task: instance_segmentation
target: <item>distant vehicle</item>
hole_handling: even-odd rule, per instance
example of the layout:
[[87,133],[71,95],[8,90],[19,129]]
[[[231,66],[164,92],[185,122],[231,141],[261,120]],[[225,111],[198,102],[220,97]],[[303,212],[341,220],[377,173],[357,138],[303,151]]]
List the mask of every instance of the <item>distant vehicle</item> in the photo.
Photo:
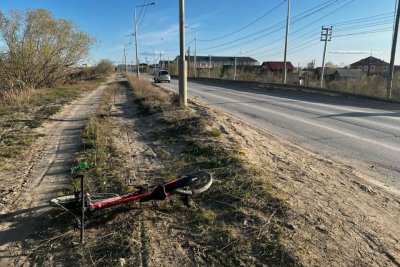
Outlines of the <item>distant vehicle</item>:
[[157,83],[159,83],[163,81],[170,82],[171,82],[170,76],[168,72],[169,71],[163,70],[160,70],[156,71],[156,73],[154,77],[154,81]]

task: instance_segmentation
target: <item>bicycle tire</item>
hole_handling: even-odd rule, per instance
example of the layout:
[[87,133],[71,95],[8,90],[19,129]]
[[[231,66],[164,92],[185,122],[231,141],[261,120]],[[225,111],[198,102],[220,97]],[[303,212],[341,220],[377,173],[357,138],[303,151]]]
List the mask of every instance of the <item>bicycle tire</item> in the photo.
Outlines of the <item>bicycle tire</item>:
[[[80,197],[78,197],[74,195],[65,195],[67,196],[63,196],[51,199],[50,201],[50,205],[53,206],[57,206],[61,205],[63,206],[70,205],[76,203],[80,201]],[[113,193],[96,193],[92,195],[90,195],[91,201],[99,201],[107,199],[111,197],[116,197],[120,195]]]
[[[173,191],[173,193],[183,195],[196,195],[204,192],[209,189],[213,182],[213,178],[211,174],[207,172],[203,171],[194,176],[192,180],[185,186],[181,186],[184,187],[189,187],[186,189],[178,188]],[[190,188],[190,184],[195,180],[197,179],[200,173],[204,174],[208,177],[207,179],[207,183],[206,183],[202,186],[199,188]]]

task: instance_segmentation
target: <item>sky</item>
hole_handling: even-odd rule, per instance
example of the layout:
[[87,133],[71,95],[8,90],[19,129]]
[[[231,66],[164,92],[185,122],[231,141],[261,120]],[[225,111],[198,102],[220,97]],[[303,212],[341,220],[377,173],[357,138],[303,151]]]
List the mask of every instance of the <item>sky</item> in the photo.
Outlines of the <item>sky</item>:
[[[134,29],[134,11],[138,16],[138,47],[141,62],[153,63],[159,60],[173,60],[179,53],[179,0],[155,0],[156,3],[145,8],[139,6],[153,2],[152,0],[1,0],[0,10],[6,14],[10,10],[23,10],[39,8],[46,8],[57,18],[72,19],[78,28],[88,33],[97,40],[87,59],[88,64],[94,64],[101,59],[109,59],[118,64],[122,63],[124,46],[127,50],[127,62],[135,62],[133,33]],[[389,62],[391,48],[396,0],[291,0],[287,60],[302,67],[314,60],[317,66],[321,66],[324,44],[320,40],[321,26],[332,26],[332,39],[327,45],[326,61],[341,66],[345,66],[371,55]],[[288,0],[185,0],[186,47],[190,47],[192,56],[197,46],[197,56],[230,56],[234,57],[249,56],[260,62],[267,61],[283,61],[284,53],[285,22],[287,16]],[[400,54],[397,53],[396,64],[400,64]]]

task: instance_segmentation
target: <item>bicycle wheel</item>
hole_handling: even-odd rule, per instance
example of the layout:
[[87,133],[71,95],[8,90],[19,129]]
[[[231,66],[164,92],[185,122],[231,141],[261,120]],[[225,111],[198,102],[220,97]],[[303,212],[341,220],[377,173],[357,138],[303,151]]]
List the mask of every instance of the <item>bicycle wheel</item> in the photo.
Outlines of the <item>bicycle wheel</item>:
[[[76,205],[80,202],[80,196],[78,195],[66,195],[68,196],[63,196],[51,199],[50,201],[50,205],[53,206],[59,206],[70,207]],[[118,194],[110,193],[95,193],[91,195],[90,196],[90,201],[95,202],[103,200],[114,197],[118,197],[119,195]]]
[[177,194],[186,195],[194,195],[202,193],[209,189],[212,184],[213,180],[213,178],[211,174],[207,172],[203,171],[202,171],[195,174],[188,176],[191,180],[187,182],[187,184],[175,189],[173,193]]

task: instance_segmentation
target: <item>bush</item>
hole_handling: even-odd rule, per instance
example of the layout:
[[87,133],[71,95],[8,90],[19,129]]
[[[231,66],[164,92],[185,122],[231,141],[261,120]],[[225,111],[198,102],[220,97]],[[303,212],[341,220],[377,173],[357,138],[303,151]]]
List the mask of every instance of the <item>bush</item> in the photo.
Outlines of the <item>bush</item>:
[[8,17],[0,12],[0,41],[3,45],[0,54],[0,91],[8,90],[21,91],[32,88],[51,87],[66,82],[74,71],[73,67],[87,55],[91,46],[94,41],[89,35],[81,31],[69,20],[54,18],[50,12],[44,9],[37,9],[24,12],[10,11]]
[[106,59],[102,59],[95,67],[94,70],[96,74],[107,74],[114,71],[115,69],[114,65],[111,61]]

